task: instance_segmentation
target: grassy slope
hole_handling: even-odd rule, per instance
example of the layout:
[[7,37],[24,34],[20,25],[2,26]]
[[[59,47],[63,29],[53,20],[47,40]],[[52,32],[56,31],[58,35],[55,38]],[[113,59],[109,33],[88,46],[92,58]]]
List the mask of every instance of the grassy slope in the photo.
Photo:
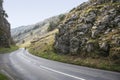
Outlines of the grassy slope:
[[29,46],[30,45],[30,41],[28,40],[29,41],[25,41],[25,43],[19,44],[16,45],[20,47],[20,48],[24,48]]
[[101,58],[97,59],[89,57],[85,58],[82,58],[78,56],[64,55],[57,54],[55,53],[53,48],[52,45],[53,47],[55,33],[57,33],[56,29],[55,31],[49,33],[43,36],[40,40],[35,42],[30,45],[29,50],[32,54],[37,56],[42,57],[44,58],[53,60],[63,62],[77,65],[90,67],[102,69],[116,71],[120,72],[120,67],[119,63],[117,66],[117,64],[113,64],[111,60],[110,62],[109,58],[107,59]]

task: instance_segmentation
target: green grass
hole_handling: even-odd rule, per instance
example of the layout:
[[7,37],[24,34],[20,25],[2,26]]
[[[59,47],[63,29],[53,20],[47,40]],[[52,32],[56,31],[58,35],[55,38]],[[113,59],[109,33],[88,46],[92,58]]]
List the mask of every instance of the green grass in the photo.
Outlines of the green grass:
[[120,64],[112,64],[111,61],[104,59],[101,58],[97,59],[89,58],[91,57],[86,58],[82,58],[78,56],[64,55],[57,54],[51,51],[41,53],[43,52],[39,51],[35,51],[29,50],[32,54],[37,56],[52,60],[57,61],[63,62],[66,63],[78,65],[83,66],[95,68],[107,70],[120,72]]
[[13,45],[12,44],[10,48],[0,48],[0,53],[9,53],[18,49],[18,47]]
[[1,74],[0,75],[0,80],[8,80],[8,79],[5,75]]

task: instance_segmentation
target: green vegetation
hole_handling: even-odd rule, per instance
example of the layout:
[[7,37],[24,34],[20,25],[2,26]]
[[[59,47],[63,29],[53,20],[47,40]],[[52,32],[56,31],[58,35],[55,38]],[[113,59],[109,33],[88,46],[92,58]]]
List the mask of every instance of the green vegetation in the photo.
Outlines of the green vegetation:
[[99,58],[100,59],[89,58],[91,57],[87,58],[81,58],[77,56],[65,55],[56,54],[56,53],[50,50],[51,51],[47,50],[46,52],[41,52],[41,50],[37,51],[30,50],[30,52],[34,55],[48,59],[62,62],[67,63],[73,64],[77,65],[90,67],[95,68],[107,70],[116,71],[120,72],[120,65],[118,64],[119,65],[115,64],[111,64],[111,62],[110,62],[108,57],[108,60]]
[[85,57],[80,57],[79,55],[73,56],[69,54],[67,55],[60,54],[56,54],[52,46],[53,46],[54,42],[54,37],[55,35],[53,34],[57,32],[55,31],[52,32],[46,35],[46,38],[45,36],[38,41],[35,42],[30,45],[29,49],[30,53],[32,53],[34,55],[48,59],[62,62],[73,64],[77,65],[90,67],[95,68],[109,70],[116,71],[120,72],[120,64],[114,64],[109,58],[105,59],[107,58],[101,58]]
[[14,45],[13,46],[12,44],[10,48],[0,48],[0,53],[8,53],[14,51],[18,49],[18,47]]
[[0,75],[0,80],[8,80],[8,79],[5,75],[1,74]]

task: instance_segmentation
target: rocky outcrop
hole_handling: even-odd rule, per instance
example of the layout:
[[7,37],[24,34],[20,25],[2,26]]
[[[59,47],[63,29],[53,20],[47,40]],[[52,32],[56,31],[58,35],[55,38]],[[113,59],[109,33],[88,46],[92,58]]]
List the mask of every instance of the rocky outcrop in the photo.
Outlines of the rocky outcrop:
[[3,9],[3,4],[2,6],[3,0],[0,0],[0,47],[10,47],[11,39],[10,29],[10,25],[8,21],[7,22],[6,17],[8,17],[4,10]]
[[[59,32],[60,33],[56,34],[56,38],[54,46],[55,50],[59,53],[64,54],[84,55],[83,54],[87,55],[88,54],[93,53],[99,56],[102,56],[107,57],[115,53],[116,55],[116,52],[119,48],[120,50],[120,0],[91,0],[89,1],[84,3],[70,11],[66,16],[66,17],[61,25],[59,25]],[[120,54],[119,50],[118,53],[119,54]],[[119,57],[120,59],[120,56]]]

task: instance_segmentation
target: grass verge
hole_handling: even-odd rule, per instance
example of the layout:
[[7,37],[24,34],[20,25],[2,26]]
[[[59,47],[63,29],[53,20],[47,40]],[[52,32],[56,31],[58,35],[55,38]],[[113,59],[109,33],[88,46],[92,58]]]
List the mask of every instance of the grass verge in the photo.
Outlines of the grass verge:
[[0,52],[1,54],[4,53],[9,53],[18,49],[18,47],[14,45],[10,45],[12,46],[9,48],[0,48]]
[[8,80],[8,79],[5,75],[1,74],[0,75],[0,80]]
[[108,59],[99,59],[101,58],[97,59],[95,59],[88,57],[90,58],[81,58],[76,56],[64,55],[60,55],[50,51],[48,52],[50,53],[37,51],[36,52],[29,50],[31,54],[32,53],[34,55],[44,58],[56,61],[58,61],[66,63],[78,65],[83,66],[94,68],[106,70],[115,71],[120,72],[120,64],[112,64],[111,61],[107,60]]

